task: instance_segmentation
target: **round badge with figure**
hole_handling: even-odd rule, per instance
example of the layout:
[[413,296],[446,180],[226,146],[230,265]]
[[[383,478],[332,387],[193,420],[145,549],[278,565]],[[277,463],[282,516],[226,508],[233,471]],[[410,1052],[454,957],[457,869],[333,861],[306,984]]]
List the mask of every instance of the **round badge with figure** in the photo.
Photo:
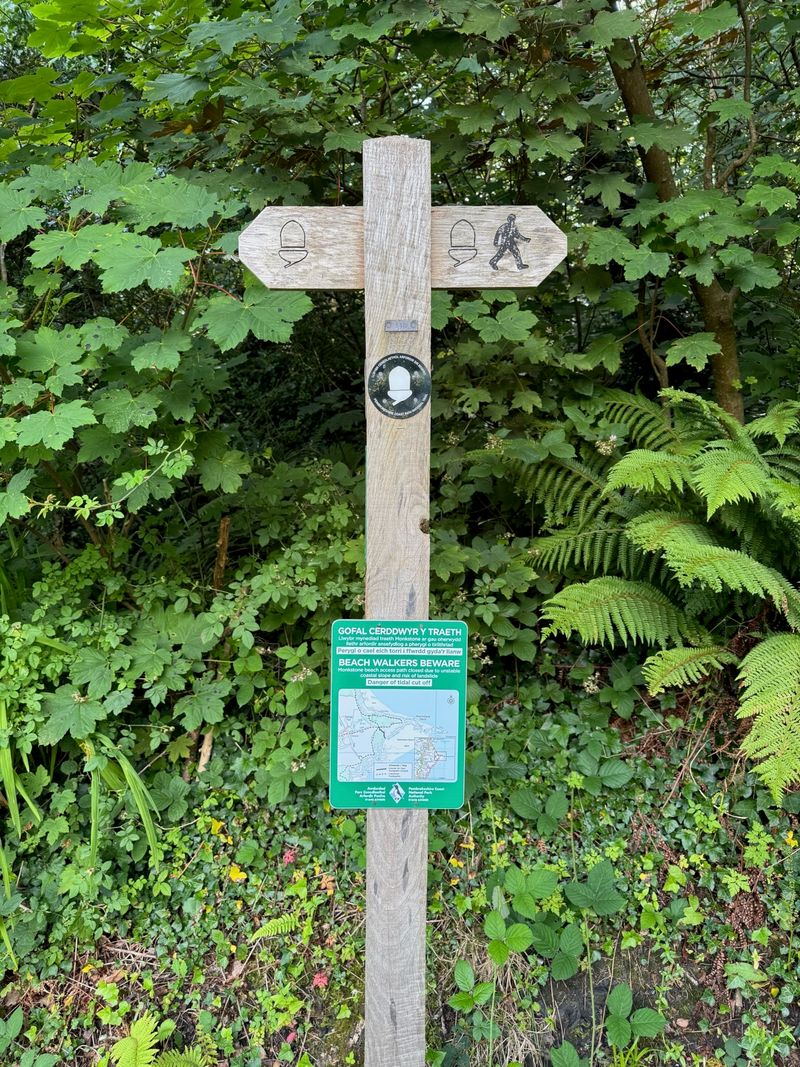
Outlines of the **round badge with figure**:
[[431,378],[428,369],[418,358],[406,353],[391,353],[378,361],[370,371],[367,381],[367,393],[374,406],[383,414],[391,418],[400,419],[410,418],[424,409],[431,397]]

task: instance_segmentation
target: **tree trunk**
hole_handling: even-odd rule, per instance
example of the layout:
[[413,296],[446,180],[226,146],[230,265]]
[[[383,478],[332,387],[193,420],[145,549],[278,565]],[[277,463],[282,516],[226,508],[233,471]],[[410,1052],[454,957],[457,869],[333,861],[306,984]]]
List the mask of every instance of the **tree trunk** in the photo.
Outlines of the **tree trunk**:
[[[720,406],[740,421],[744,421],[743,399],[740,389],[740,376],[734,315],[734,294],[725,291],[716,277],[710,285],[702,285],[695,279],[691,279],[691,288],[700,308],[706,331],[713,333],[721,351],[711,358],[711,369],[716,399]],[[609,60],[629,120],[642,119],[654,123],[658,121],[639,57],[631,44],[624,46],[626,67]],[[639,149],[645,176],[655,187],[660,201],[666,202],[678,196],[679,192],[669,156],[663,149],[653,146],[647,150]],[[622,46],[617,41],[617,50]]]

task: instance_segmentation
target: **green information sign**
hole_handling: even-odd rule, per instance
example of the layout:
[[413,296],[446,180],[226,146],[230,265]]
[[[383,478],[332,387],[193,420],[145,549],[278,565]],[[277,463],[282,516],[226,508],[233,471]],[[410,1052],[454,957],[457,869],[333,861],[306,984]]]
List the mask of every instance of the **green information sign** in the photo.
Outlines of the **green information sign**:
[[466,699],[467,625],[460,621],[426,621],[337,620],[332,627],[332,695],[330,801],[336,808],[460,808],[464,801]]

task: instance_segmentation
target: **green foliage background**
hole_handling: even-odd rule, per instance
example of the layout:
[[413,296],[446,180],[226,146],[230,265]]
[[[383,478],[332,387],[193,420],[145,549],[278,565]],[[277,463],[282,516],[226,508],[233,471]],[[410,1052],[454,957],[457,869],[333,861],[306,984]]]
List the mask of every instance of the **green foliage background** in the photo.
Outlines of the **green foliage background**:
[[[187,808],[185,770],[215,746],[233,745],[242,794],[270,809],[326,777],[327,632],[331,619],[361,612],[363,571],[362,301],[359,294],[267,292],[236,263],[237,234],[265,204],[359,204],[362,139],[397,133],[431,140],[434,203],[536,203],[571,237],[568,261],[533,294],[510,290],[434,295],[432,614],[468,620],[473,637],[471,700],[476,706],[501,676],[530,677],[542,640],[541,607],[553,633],[577,633],[583,642],[665,645],[646,668],[652,691],[714,675],[720,688],[734,688],[731,665],[742,661],[746,714],[758,723],[746,744],[776,796],[800,776],[798,541],[800,466],[796,271],[798,159],[798,4],[715,2],[700,12],[677,0],[628,8],[595,0],[498,4],[486,0],[232,3],[45,0],[28,9],[2,1],[0,60],[0,775],[8,816],[2,831],[5,898],[0,920],[9,969],[57,922],[62,934],[91,937],[82,903],[160,856],[156,824],[179,820]],[[679,512],[683,541],[651,524]],[[713,542],[716,562],[697,556]]]

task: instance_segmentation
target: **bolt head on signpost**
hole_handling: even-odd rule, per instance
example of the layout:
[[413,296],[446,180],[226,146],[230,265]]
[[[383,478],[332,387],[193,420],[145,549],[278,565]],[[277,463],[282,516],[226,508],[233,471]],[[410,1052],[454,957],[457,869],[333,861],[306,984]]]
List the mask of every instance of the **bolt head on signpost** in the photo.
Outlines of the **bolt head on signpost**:
[[365,1067],[425,1067],[425,957],[428,807],[458,807],[463,801],[464,728],[466,715],[466,628],[463,622],[428,622],[429,566],[430,375],[431,289],[525,288],[538,285],[566,256],[567,238],[537,206],[430,206],[430,143],[401,136],[364,141],[364,207],[266,207],[240,235],[239,258],[261,282],[274,289],[365,289],[365,407],[367,423],[366,578],[365,620],[339,620],[332,629],[332,695],[331,802],[336,806],[367,808]]

